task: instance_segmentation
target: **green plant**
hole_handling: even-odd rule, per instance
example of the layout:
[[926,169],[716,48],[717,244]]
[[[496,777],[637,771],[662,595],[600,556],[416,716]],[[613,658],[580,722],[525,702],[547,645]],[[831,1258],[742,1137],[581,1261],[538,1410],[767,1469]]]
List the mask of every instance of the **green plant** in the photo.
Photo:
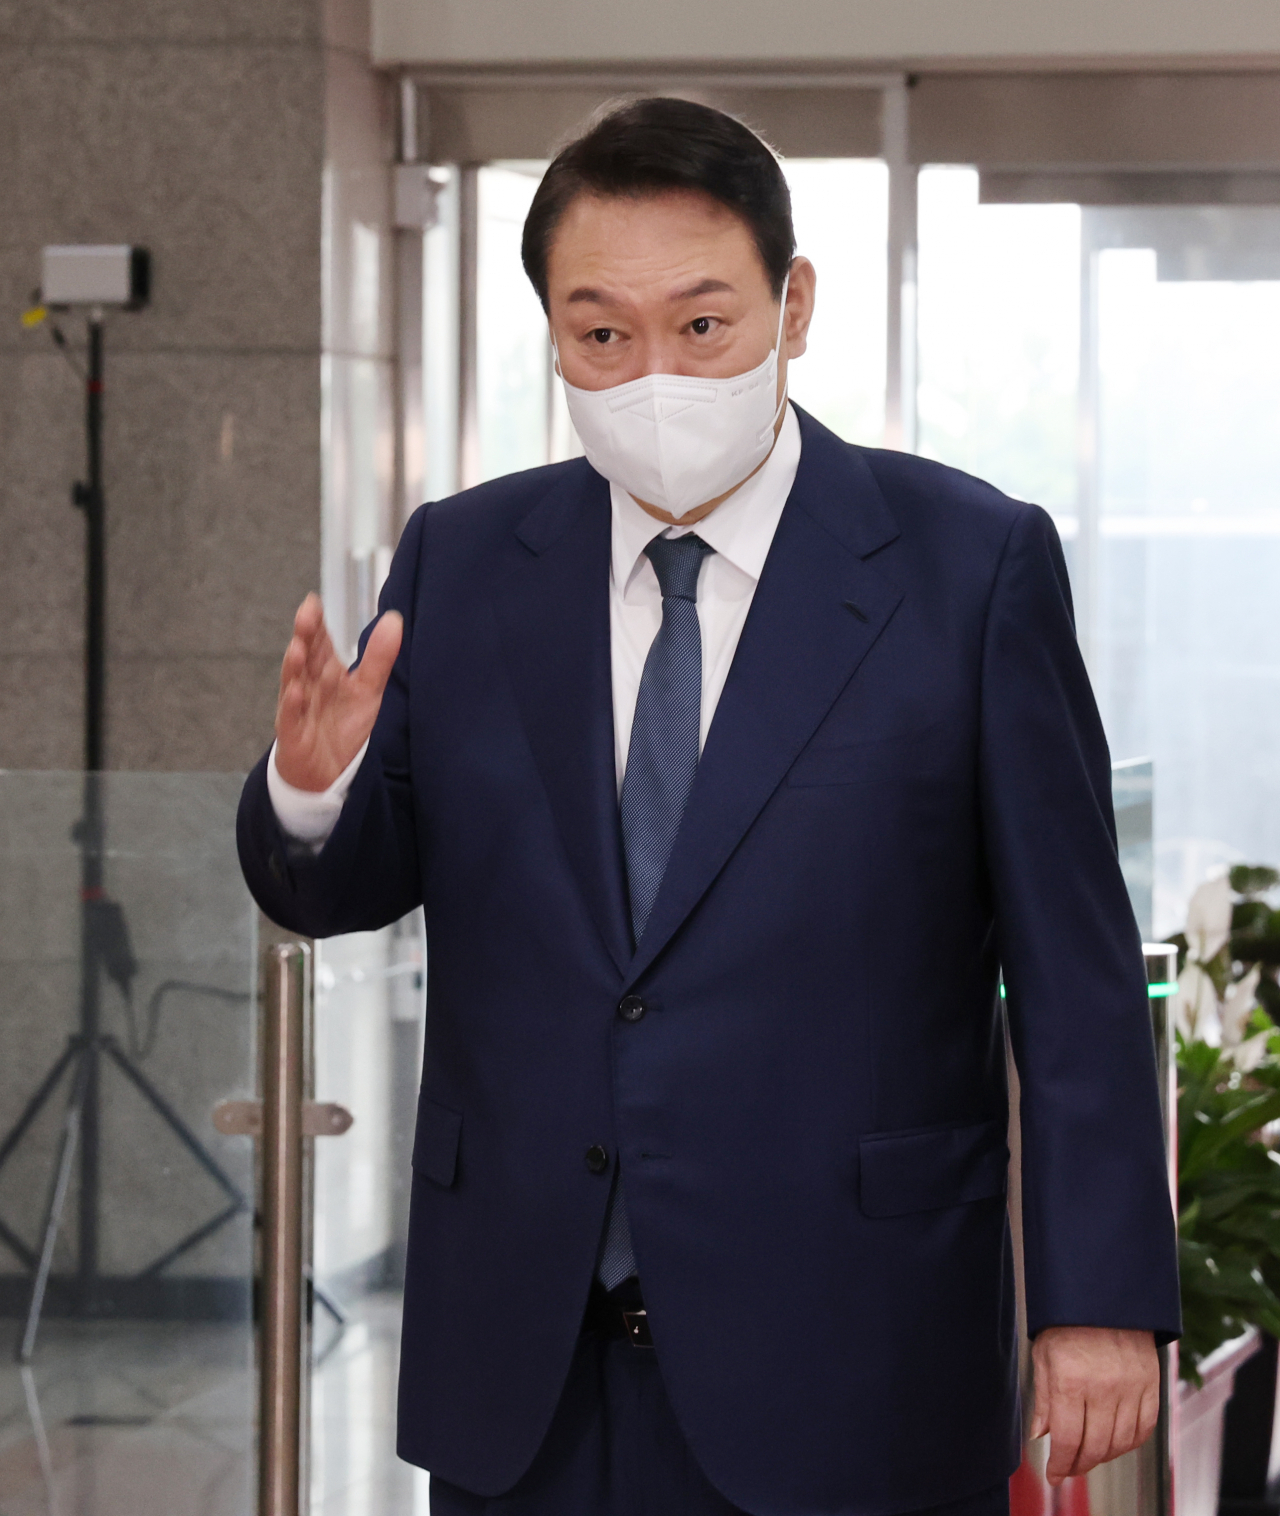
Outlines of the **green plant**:
[[1253,1325],[1280,1337],[1280,1157],[1268,1139],[1268,1127],[1280,1121],[1280,988],[1275,973],[1280,961],[1280,914],[1261,897],[1280,884],[1280,874],[1269,868],[1242,866],[1197,891],[1189,909],[1187,931],[1174,939],[1180,950],[1179,993],[1172,1006],[1178,1030],[1178,1220],[1184,1335],[1180,1359],[1182,1375],[1198,1383],[1198,1364],[1220,1344]]
[[[1180,1362],[1183,1376],[1198,1381],[1197,1364],[1223,1342],[1254,1325],[1280,1337],[1280,1157],[1258,1137],[1260,1128],[1280,1117],[1280,1038],[1267,1017],[1274,1049],[1246,1076],[1218,1048],[1178,1038],[1179,1106],[1179,1253],[1184,1331]],[[1256,1012],[1255,1021],[1261,1023],[1266,1013]]]

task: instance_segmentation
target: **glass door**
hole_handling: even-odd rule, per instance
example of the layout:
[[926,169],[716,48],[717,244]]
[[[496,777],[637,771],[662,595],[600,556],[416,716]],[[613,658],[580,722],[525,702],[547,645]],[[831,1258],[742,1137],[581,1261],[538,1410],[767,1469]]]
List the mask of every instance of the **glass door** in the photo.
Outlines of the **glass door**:
[[1280,550],[1280,210],[1253,206],[1149,207],[981,203],[976,170],[933,167],[922,172],[920,190],[920,450],[1045,507],[1056,519],[1071,570],[1078,627],[1115,760],[1150,758],[1155,766],[1153,933],[1160,938],[1180,929],[1191,890],[1214,868],[1233,861],[1280,862],[1280,771],[1273,760],[1280,721],[1280,639],[1269,606]]
[[1151,755],[1156,771],[1156,932],[1163,936],[1182,928],[1188,895],[1212,868],[1236,861],[1280,862],[1280,633],[1271,610],[1280,554],[1280,210],[1257,207],[1086,208],[1082,216],[1084,349],[1090,361],[1082,386],[1083,420],[1097,444],[1082,473],[1080,525],[1094,680],[1114,749]]
[[226,775],[9,773],[0,774],[0,1000],[6,1037],[0,1084],[0,1511],[18,1516],[247,1516],[255,1505],[254,1252],[253,1145],[216,1129],[213,1112],[220,1102],[254,1096],[256,1051],[254,973],[256,916],[235,858],[234,821],[242,778]]

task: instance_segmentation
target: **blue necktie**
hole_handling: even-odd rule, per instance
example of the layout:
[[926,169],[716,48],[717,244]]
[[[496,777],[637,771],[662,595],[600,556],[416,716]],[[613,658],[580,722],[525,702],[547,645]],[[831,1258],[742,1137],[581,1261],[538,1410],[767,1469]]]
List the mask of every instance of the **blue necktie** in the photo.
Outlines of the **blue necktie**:
[[[640,943],[674,845],[698,765],[702,690],[702,649],[696,597],[702,558],[713,549],[694,534],[677,538],[657,537],[644,549],[658,577],[663,606],[662,623],[646,658],[634,713],[620,805],[634,941]],[[636,1271],[619,1172],[610,1204],[598,1273],[604,1287],[611,1290]]]

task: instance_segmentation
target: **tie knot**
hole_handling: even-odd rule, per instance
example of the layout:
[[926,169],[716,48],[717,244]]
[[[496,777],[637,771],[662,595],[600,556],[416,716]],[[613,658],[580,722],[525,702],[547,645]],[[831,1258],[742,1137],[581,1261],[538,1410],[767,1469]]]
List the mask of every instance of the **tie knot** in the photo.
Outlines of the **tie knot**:
[[695,534],[687,534],[677,538],[661,536],[655,537],[644,550],[656,573],[663,599],[680,598],[696,602],[698,577],[703,556],[712,551],[711,547]]

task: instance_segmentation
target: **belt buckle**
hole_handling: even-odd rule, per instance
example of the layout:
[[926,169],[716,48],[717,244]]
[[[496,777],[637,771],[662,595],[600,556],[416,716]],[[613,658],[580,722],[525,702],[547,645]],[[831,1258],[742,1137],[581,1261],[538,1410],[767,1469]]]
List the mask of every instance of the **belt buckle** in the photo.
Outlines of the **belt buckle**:
[[622,1310],[621,1313],[627,1337],[634,1348],[653,1348],[653,1341],[647,1319],[647,1309]]

